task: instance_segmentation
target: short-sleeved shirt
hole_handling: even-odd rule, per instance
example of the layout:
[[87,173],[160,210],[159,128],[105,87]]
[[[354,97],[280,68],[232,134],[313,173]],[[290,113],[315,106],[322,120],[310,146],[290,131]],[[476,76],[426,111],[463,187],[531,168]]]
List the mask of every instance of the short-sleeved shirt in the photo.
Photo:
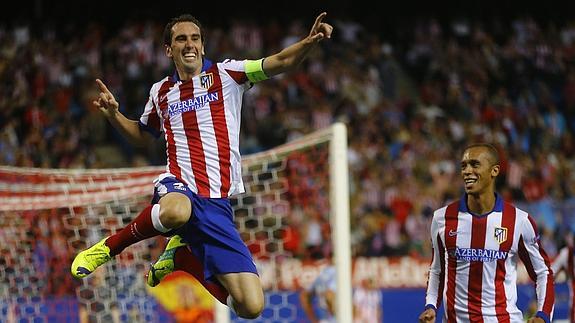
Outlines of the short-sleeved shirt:
[[166,77],[152,86],[149,97],[139,121],[141,127],[157,136],[164,135],[167,147],[166,151],[167,157],[166,173],[173,175],[180,181],[190,187],[193,192],[203,197],[216,198],[227,197],[244,192],[240,161],[239,140],[242,100],[243,93],[253,85],[246,73],[246,63],[251,61],[226,60],[215,64],[205,64],[201,73],[190,80],[184,81],[180,80],[177,75]]

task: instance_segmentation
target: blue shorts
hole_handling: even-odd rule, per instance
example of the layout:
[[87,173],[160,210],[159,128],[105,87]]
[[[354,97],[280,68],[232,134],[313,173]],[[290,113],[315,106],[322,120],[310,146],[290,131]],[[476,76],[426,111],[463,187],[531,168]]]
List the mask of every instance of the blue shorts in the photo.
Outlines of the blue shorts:
[[176,192],[184,194],[190,199],[192,206],[192,215],[187,223],[172,232],[181,236],[184,242],[188,243],[195,256],[203,263],[205,279],[217,283],[216,274],[250,272],[258,275],[257,270],[251,254],[241,238],[234,223],[234,214],[229,198],[207,198],[199,196],[190,190],[189,187],[174,177],[162,175],[156,180],[152,204],[158,203],[161,197],[170,192]]

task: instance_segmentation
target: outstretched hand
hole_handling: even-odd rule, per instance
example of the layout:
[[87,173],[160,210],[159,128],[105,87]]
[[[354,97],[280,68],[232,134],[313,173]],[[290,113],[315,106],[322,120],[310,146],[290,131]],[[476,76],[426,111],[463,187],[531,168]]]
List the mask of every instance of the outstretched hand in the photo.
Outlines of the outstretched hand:
[[93,101],[93,104],[98,108],[108,117],[110,117],[117,113],[119,108],[119,104],[116,100],[113,94],[109,91],[107,87],[100,79],[96,79],[96,82],[99,88],[100,92],[97,100]]
[[316,19],[312,27],[308,37],[313,42],[318,42],[326,38],[331,38],[331,35],[333,28],[330,24],[323,22],[322,21],[327,14],[326,12],[322,12]]

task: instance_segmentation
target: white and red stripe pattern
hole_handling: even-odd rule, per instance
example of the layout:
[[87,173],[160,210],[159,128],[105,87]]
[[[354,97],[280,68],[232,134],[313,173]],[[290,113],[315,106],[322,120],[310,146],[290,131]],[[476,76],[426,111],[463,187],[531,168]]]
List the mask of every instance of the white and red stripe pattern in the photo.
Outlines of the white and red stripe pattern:
[[475,215],[469,212],[466,205],[466,195],[461,200],[435,211],[431,227],[433,250],[433,257],[429,275],[426,299],[426,307],[438,308],[444,298],[444,322],[523,322],[523,315],[516,305],[517,297],[516,285],[517,275],[517,261],[520,257],[536,285],[538,307],[538,315],[548,321],[552,318],[554,300],[553,279],[548,258],[539,245],[537,229],[531,218],[527,213],[504,201],[498,195],[493,211],[483,215]]
[[141,124],[154,132],[163,131],[167,145],[167,162],[166,171],[189,186],[191,190],[201,196],[213,198],[227,197],[244,192],[240,163],[239,138],[243,92],[251,86],[244,71],[245,61],[228,60],[224,62],[212,65],[197,76],[188,81],[183,81],[168,77],[152,86],[149,100],[140,119]]

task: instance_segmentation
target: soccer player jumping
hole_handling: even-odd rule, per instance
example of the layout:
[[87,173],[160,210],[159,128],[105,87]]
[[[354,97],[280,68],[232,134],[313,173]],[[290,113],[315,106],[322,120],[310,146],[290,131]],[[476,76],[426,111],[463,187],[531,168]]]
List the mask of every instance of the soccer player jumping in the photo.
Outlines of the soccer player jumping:
[[492,145],[480,143],[466,147],[461,160],[461,173],[464,183],[465,193],[461,199],[435,211],[431,226],[431,235],[433,250],[433,256],[430,269],[426,297],[426,308],[419,318],[419,322],[435,322],[437,309],[444,299],[444,322],[523,322],[523,315],[516,305],[517,297],[516,283],[518,257],[523,261],[531,279],[536,282],[537,306],[538,313],[527,322],[551,322],[554,306],[554,296],[553,275],[547,256],[539,243],[539,235],[534,221],[526,212],[503,200],[495,191],[495,181],[500,171],[498,152]]
[[[104,239],[78,254],[71,265],[72,276],[84,278],[130,245],[153,236],[176,233],[148,277],[148,284],[154,285],[180,265],[192,267],[181,268],[195,275],[219,300],[228,304],[241,318],[256,318],[264,308],[264,298],[260,280],[252,257],[235,228],[229,197],[244,192],[240,163],[239,136],[243,93],[256,83],[281,73],[295,69],[318,42],[331,36],[333,26],[322,21],[326,15],[325,11],[317,17],[307,37],[273,55],[257,60],[228,60],[213,64],[204,57],[204,33],[200,22],[191,15],[182,15],[169,21],[164,30],[165,53],[175,64],[175,73],[152,85],[147,103],[139,121],[128,119],[119,112],[119,104],[112,93],[101,80],[96,80],[100,93],[94,104],[120,132],[134,143],[145,144],[150,133],[158,138],[162,132],[166,140],[167,162],[166,171],[156,179],[152,204],[146,208],[127,226],[117,233]],[[223,294],[213,292],[223,289]]]

